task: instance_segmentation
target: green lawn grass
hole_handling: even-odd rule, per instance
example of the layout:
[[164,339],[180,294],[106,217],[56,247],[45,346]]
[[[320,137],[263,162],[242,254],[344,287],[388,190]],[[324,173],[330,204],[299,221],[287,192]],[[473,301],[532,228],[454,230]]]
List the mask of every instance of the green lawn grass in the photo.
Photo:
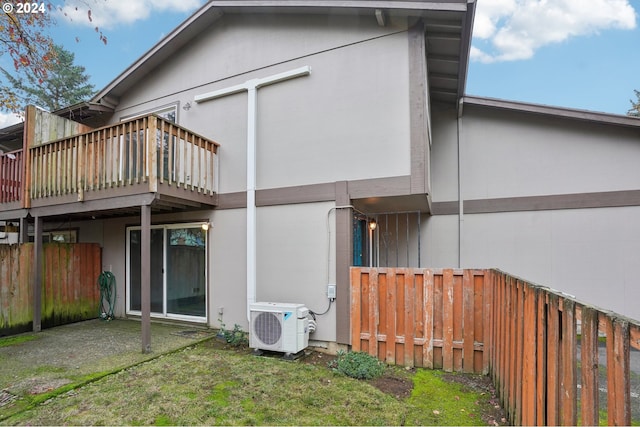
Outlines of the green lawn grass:
[[401,368],[390,368],[393,374],[414,381],[411,397],[401,398],[382,392],[370,382],[350,378],[324,365],[285,361],[279,358],[254,356],[245,351],[222,349],[212,341],[207,341],[118,372],[56,396],[2,421],[2,425],[64,425],[350,425],[488,425],[482,415],[494,407],[489,393],[464,390],[460,384],[445,381],[441,372],[418,369],[411,372]]

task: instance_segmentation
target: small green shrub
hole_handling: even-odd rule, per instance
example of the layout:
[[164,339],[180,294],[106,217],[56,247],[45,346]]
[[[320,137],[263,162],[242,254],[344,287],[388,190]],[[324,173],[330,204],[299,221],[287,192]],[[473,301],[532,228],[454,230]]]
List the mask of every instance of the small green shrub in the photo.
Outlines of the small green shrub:
[[239,324],[235,324],[233,330],[229,330],[225,328],[226,324],[222,323],[218,335],[224,339],[226,343],[230,344],[231,346],[238,347],[248,345],[248,339],[247,334]]
[[361,379],[372,379],[381,376],[384,372],[385,368],[385,364],[367,353],[363,352],[345,352],[341,350],[337,354],[337,358],[333,361],[329,363],[329,367],[352,378]]

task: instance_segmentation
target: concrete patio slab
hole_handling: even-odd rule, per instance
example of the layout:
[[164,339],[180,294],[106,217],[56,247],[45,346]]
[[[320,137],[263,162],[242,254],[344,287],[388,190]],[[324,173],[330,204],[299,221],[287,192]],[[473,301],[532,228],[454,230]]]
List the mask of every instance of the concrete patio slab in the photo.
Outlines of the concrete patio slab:
[[95,319],[43,330],[38,333],[31,333],[19,335],[4,340],[6,345],[0,347],[0,420],[14,411],[10,408],[21,400],[28,400],[37,395],[48,394],[62,387],[72,387],[100,378],[106,374],[118,371],[215,336],[215,331],[197,326],[155,323],[151,324],[151,354],[142,354],[141,325],[140,321],[119,319],[108,321]]

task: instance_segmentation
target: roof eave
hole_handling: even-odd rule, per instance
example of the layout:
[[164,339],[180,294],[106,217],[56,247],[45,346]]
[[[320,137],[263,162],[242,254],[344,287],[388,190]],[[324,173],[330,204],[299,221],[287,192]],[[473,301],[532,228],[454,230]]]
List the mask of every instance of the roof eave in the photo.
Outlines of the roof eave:
[[458,73],[459,76],[458,81],[458,99],[460,99],[464,96],[466,88],[466,83],[468,72],[473,26],[475,16],[476,0],[468,0],[466,14],[461,36],[461,44],[460,65]]
[[487,107],[489,108],[507,110],[532,114],[564,118],[602,124],[630,127],[640,129],[640,118],[623,115],[585,110],[560,107],[546,105],[504,100],[495,98],[481,97],[466,95],[462,100],[464,105]]
[[333,13],[340,11],[348,12],[354,10],[370,10],[383,9],[394,15],[420,16],[424,11],[447,11],[467,13],[463,37],[463,57],[460,62],[460,80],[458,86],[459,97],[463,95],[467,68],[475,0],[421,1],[383,1],[353,0],[349,1],[323,0],[311,2],[307,0],[211,0],[199,9],[126,69],[92,98],[91,103],[111,106],[132,83],[126,83],[137,75],[143,76],[195,36],[205,27],[218,20],[227,11],[239,11],[256,12],[274,9],[292,11],[316,11],[329,10]]

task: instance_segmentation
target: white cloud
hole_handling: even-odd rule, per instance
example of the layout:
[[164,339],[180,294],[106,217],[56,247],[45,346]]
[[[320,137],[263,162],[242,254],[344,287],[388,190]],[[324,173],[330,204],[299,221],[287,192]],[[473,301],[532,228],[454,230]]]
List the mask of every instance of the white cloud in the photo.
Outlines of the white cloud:
[[20,122],[22,121],[21,117],[20,117],[14,113],[8,113],[0,112],[0,129],[7,127]]
[[571,37],[590,35],[609,29],[632,29],[636,27],[636,12],[627,0],[477,0],[471,59],[483,62],[507,61],[528,59],[532,57],[536,50],[546,45],[561,42]]
[[[68,19],[75,24],[104,29],[112,29],[120,25],[129,24],[146,19],[154,12],[164,12],[189,13],[194,11],[203,4],[203,0],[66,0],[61,8],[61,13],[65,15],[64,19]],[[91,10],[91,21],[88,16],[88,10]]]

